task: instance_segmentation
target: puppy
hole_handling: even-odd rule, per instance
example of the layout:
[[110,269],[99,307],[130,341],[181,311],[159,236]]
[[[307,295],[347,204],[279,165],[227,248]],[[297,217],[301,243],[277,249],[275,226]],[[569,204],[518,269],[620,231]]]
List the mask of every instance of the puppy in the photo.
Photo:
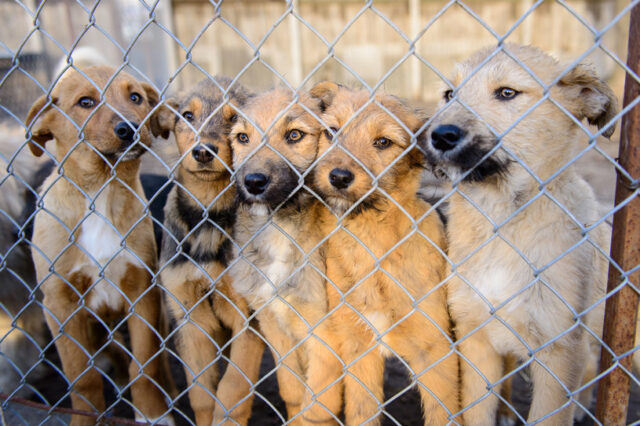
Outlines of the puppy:
[[[370,104],[370,92],[362,90],[350,90],[330,82],[315,86],[313,93],[328,105],[322,116],[327,128],[320,140],[321,157],[313,172],[314,187],[332,209],[342,227],[329,238],[327,250],[328,294],[334,329],[331,346],[346,365],[345,388],[345,424],[380,424],[380,407],[383,403],[383,380],[384,358],[397,355],[403,359],[418,383],[426,424],[443,425],[458,409],[458,361],[451,349],[450,322],[443,283],[445,268],[445,241],[443,225],[436,211],[418,196],[423,157],[415,142],[415,137],[425,120],[417,113],[395,97],[379,94]],[[342,365],[334,355],[325,361],[326,369],[325,386],[332,381]],[[314,383],[309,383],[312,390],[318,386]]]
[[[96,355],[91,336],[97,333],[113,337],[118,332],[107,327],[111,320],[129,312],[128,322],[133,358],[129,366],[130,385],[136,419],[172,423],[165,400],[166,393],[156,385],[168,379],[161,374],[163,357],[159,354],[161,336],[158,331],[161,315],[160,291],[150,282],[156,268],[157,256],[151,221],[145,211],[146,202],[139,179],[140,157],[151,143],[151,131],[158,133],[156,117],[150,113],[158,101],[158,94],[149,84],[139,82],[129,75],[109,67],[91,67],[84,70],[86,77],[76,70],[68,70],[48,97],[43,96],[33,104],[26,121],[31,128],[29,145],[33,155],[42,156],[47,141],[55,139],[55,159],[58,166],[44,182],[35,219],[32,250],[37,278],[44,295],[44,312],[62,362],[63,370],[72,388],[71,396],[74,409],[105,412],[101,372],[88,359]],[[72,424],[94,424],[94,419],[73,415]]]
[[[617,100],[609,87],[587,66],[580,65],[568,70],[551,57],[536,48],[507,44],[504,50],[521,61],[535,74],[535,78],[505,52],[500,52],[481,65],[493,49],[481,51],[456,67],[452,83],[458,89],[445,91],[441,109],[431,124],[426,151],[430,161],[438,172],[449,177],[458,189],[450,199],[448,234],[452,276],[448,283],[449,302],[461,354],[463,418],[467,425],[494,425],[500,379],[503,375],[502,356],[514,355],[530,367],[534,393],[527,421],[550,425],[571,424],[577,395],[571,394],[579,387],[587,363],[594,374],[596,351],[590,352],[588,327],[599,335],[602,325],[601,308],[587,311],[602,293],[606,282],[607,261],[598,251],[609,252],[605,229],[592,226],[600,217],[593,190],[578,174],[571,162],[578,150],[581,131],[578,122],[585,119],[603,129],[602,134],[608,137],[615,131],[611,119],[617,114]],[[548,85],[558,80],[548,90],[550,97],[535,105],[546,93],[539,80]]]
[[328,311],[324,278],[325,264],[322,242],[324,237],[321,224],[324,207],[311,194],[307,185],[308,170],[316,158],[322,126],[311,113],[320,115],[320,102],[307,94],[298,94],[298,100],[289,90],[277,88],[256,97],[246,106],[246,116],[239,117],[230,134],[238,195],[240,202],[234,233],[239,258],[231,270],[234,288],[245,297],[256,314],[261,330],[276,360],[279,389],[286,406],[289,418],[295,423],[301,421],[301,405],[305,395],[304,381],[312,374],[323,374],[323,367],[309,360],[309,356],[325,357],[326,348],[317,339],[326,323],[318,324]]
[[[231,152],[228,135],[236,115],[232,107],[224,110],[229,114],[223,114],[224,94],[219,87],[228,90],[229,101],[237,107],[242,106],[250,96],[239,84],[230,88],[231,80],[217,77],[215,81],[204,79],[184,95],[168,101],[169,106],[180,113],[180,118],[167,108],[160,113],[158,123],[165,137],[170,130],[174,132],[181,157],[177,174],[177,183],[170,192],[165,209],[163,244],[161,252],[161,281],[167,292],[169,311],[177,324],[177,346],[180,357],[184,363],[189,385],[189,397],[198,425],[220,424],[227,415],[240,424],[246,424],[250,415],[252,398],[252,386],[257,381],[264,344],[246,324],[249,313],[248,303],[232,289],[228,276],[224,274],[232,255],[231,233],[236,214],[235,189],[230,183],[231,169]],[[230,362],[217,390],[218,374],[216,361],[221,355],[219,351],[228,345],[224,328],[232,329],[232,337]]]

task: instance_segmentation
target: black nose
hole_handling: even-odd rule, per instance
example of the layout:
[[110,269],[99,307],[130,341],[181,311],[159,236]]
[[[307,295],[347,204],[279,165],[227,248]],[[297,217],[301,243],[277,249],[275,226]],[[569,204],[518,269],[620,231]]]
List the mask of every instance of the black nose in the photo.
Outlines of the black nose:
[[218,153],[218,149],[215,145],[207,144],[205,145],[198,145],[192,149],[192,154],[193,158],[197,161],[204,164],[212,161],[214,157],[213,153]]
[[139,125],[136,123],[122,121],[117,124],[114,128],[115,134],[123,141],[128,142],[132,142],[134,138],[135,132]]
[[354,176],[352,172],[348,170],[344,169],[335,168],[330,172],[329,176],[329,180],[331,184],[335,187],[339,189],[343,189],[348,187],[354,180]]
[[258,195],[264,192],[269,183],[269,178],[265,175],[261,173],[252,173],[245,176],[244,182],[245,186],[250,193],[254,195]]
[[441,151],[445,151],[453,149],[461,141],[465,134],[463,130],[454,125],[448,124],[444,125],[440,125],[432,131],[431,136],[433,147]]

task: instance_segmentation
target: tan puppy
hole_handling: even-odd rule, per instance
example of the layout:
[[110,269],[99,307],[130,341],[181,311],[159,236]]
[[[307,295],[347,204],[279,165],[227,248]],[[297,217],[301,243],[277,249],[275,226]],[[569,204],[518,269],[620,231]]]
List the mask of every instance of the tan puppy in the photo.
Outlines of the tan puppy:
[[[304,379],[312,372],[323,374],[322,368],[311,369],[308,355],[327,350],[322,346],[312,349],[317,341],[309,336],[316,333],[319,320],[326,314],[328,306],[324,281],[325,259],[320,243],[324,237],[320,223],[323,206],[312,196],[304,185],[309,168],[316,158],[322,126],[307,110],[320,114],[320,102],[306,94],[299,94],[299,100],[294,102],[293,94],[285,89],[275,89],[255,97],[245,109],[248,118],[239,118],[231,133],[233,160],[240,203],[234,231],[235,241],[241,249],[238,254],[240,258],[231,270],[234,288],[248,300],[259,321],[261,330],[278,364],[277,375],[281,395],[286,405],[289,418],[298,416],[305,393]],[[299,415],[294,422],[302,420]]]
[[[257,381],[264,344],[252,331],[246,329],[249,310],[246,301],[232,289],[228,276],[223,274],[232,257],[231,233],[236,214],[235,187],[230,185],[231,167],[231,152],[228,135],[236,116],[232,108],[224,110],[229,114],[222,113],[223,94],[219,86],[228,91],[229,101],[239,108],[250,98],[243,86],[235,85],[229,89],[231,81],[225,78],[216,78],[216,82],[206,79],[197,84],[187,93],[167,103],[180,113],[181,119],[167,108],[159,116],[160,129],[174,132],[181,157],[176,184],[169,195],[165,210],[164,232],[160,266],[162,284],[168,291],[166,297],[170,311],[178,327],[177,347],[188,379],[190,400],[198,425],[221,424],[227,415],[240,424],[246,424],[251,413],[252,391],[251,386]],[[223,326],[232,330],[230,362],[218,388],[218,364],[221,348],[228,346],[228,336]],[[213,394],[222,405],[216,405]]]
[[[346,364],[345,389],[345,423],[351,425],[380,423],[379,408],[383,401],[383,373],[385,356],[398,356],[404,359],[418,383],[426,424],[441,425],[458,410],[458,360],[451,350],[450,324],[443,282],[445,269],[445,242],[443,225],[434,209],[417,196],[423,159],[412,135],[420,129],[425,119],[393,96],[377,95],[374,103],[367,105],[371,97],[368,91],[353,91],[331,82],[315,86],[313,93],[329,104],[321,117],[328,127],[321,139],[321,152],[326,152],[314,169],[314,183],[321,197],[330,205],[343,227],[330,237],[327,250],[328,291],[331,310],[338,307],[331,319],[335,322],[331,346]],[[333,381],[342,364],[332,354],[325,362],[325,387]],[[311,390],[318,389],[317,384],[310,382]]]
[[[140,156],[152,142],[149,127],[157,132],[155,117],[148,114],[158,102],[158,95],[151,86],[121,72],[110,81],[116,70],[109,67],[91,67],[84,70],[91,81],[76,71],[69,70],[54,88],[49,99],[43,96],[32,107],[26,120],[31,126],[31,151],[37,156],[42,155],[45,142],[55,139],[55,158],[59,166],[45,181],[41,194],[42,209],[36,213],[32,249],[38,281],[44,294],[44,312],[62,362],[64,372],[73,388],[71,396],[74,409],[103,412],[105,408],[101,373],[89,364],[89,356],[93,356],[95,348],[90,335],[90,323],[105,333],[108,321],[132,310],[128,323],[133,356],[129,369],[132,396],[137,419],[148,421],[161,419],[165,423],[172,423],[164,398],[167,394],[155,385],[169,378],[161,374],[163,356],[159,355],[161,337],[158,331],[161,314],[160,291],[151,285],[151,275],[156,271],[157,257],[151,220],[145,211],[146,201],[138,175]],[[94,424],[94,419],[73,415],[72,424]]]
[[[599,334],[602,325],[601,310],[589,315],[585,313],[604,288],[607,264],[594,245],[608,253],[607,235],[601,227],[590,228],[600,217],[594,193],[571,165],[556,175],[577,154],[581,132],[576,122],[584,119],[604,130],[603,135],[610,136],[614,129],[610,121],[617,111],[617,101],[609,87],[588,67],[581,64],[568,71],[555,60],[538,49],[508,44],[506,50],[523,62],[546,85],[558,80],[549,90],[551,98],[568,110],[568,115],[548,99],[528,111],[544,94],[544,89],[527,71],[503,52],[496,54],[474,74],[469,76],[494,49],[481,51],[456,67],[452,81],[457,91],[446,90],[442,110],[436,115],[430,128],[427,153],[437,170],[452,179],[459,190],[450,198],[449,249],[453,275],[448,283],[449,301],[461,353],[463,417],[467,425],[494,425],[499,385],[495,383],[503,376],[501,356],[512,354],[529,365],[533,382],[533,399],[528,418],[531,423],[547,416],[542,423],[552,425],[571,425],[577,395],[566,396],[580,385],[587,362],[594,373],[596,351],[589,353],[589,334],[584,329],[585,325]],[[457,101],[463,102],[479,114],[480,119]],[[489,126],[499,134],[505,133],[500,142]]]

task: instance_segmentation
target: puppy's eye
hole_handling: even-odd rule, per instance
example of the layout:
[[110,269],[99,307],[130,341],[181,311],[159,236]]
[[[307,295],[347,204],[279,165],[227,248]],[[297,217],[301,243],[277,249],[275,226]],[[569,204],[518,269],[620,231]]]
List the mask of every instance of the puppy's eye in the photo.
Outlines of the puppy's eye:
[[507,87],[501,87],[495,91],[495,95],[497,99],[502,100],[510,100],[516,97],[516,96],[522,92],[520,92],[514,89]]
[[80,107],[88,109],[93,107],[94,105],[95,107],[96,102],[93,98],[86,96],[80,98],[77,103]]
[[142,102],[142,97],[139,93],[135,92],[134,92],[130,94],[130,100],[135,104],[141,104]]
[[380,138],[374,140],[374,141],[373,145],[377,148],[382,150],[387,148],[391,146],[392,145],[392,141],[388,138],[384,137],[380,137]]
[[186,111],[182,113],[182,115],[186,120],[190,122],[193,121],[194,117],[193,113],[190,111]]
[[327,129],[324,130],[324,134],[327,139],[332,140],[334,135],[338,132],[338,129],[334,127],[329,127],[331,128],[327,130]]
[[300,141],[305,135],[305,133],[300,130],[296,129],[292,129],[294,130],[290,130],[286,135],[286,138],[288,143],[296,143]]
[[245,133],[238,133],[236,137],[237,141],[242,144],[246,144],[249,142],[249,138],[247,134]]
[[449,89],[444,92],[443,97],[446,102],[449,102],[452,98],[453,100],[453,90]]

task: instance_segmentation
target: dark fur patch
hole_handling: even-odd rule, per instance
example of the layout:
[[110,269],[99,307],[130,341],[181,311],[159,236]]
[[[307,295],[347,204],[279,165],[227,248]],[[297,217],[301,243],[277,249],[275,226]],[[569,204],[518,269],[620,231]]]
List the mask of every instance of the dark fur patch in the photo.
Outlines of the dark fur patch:
[[292,203],[296,203],[295,199],[299,193],[304,191],[296,191],[298,184],[298,174],[292,170],[289,166],[285,165],[281,167],[268,167],[268,174],[272,182],[267,188],[265,192],[258,197],[253,196],[247,193],[243,183],[238,179],[237,184],[238,191],[237,192],[239,201],[245,204],[251,204],[255,202],[261,202],[267,204],[272,211],[283,203],[288,206]]
[[[223,238],[215,251],[198,249],[194,249],[192,242],[204,233],[221,233],[219,227],[223,229],[230,234],[236,218],[236,207],[219,210],[210,209],[205,216],[203,210],[193,202],[188,194],[178,188],[176,210],[178,218],[182,223],[183,228],[169,220],[165,222],[166,231],[172,235],[163,235],[162,260],[164,264],[181,248],[181,253],[170,261],[171,266],[176,266],[188,261],[193,261],[199,264],[205,264],[211,262],[219,262],[226,266],[231,259],[232,251],[231,241],[227,238]],[[186,232],[182,231],[186,227]],[[188,233],[189,237],[185,238]]]
[[229,231],[235,222],[236,212],[236,208],[234,207],[217,211],[213,209],[208,210],[205,217],[203,210],[199,205],[194,205],[194,202],[190,195],[180,188],[178,192],[177,213],[181,220],[185,223],[190,231],[199,225],[198,232],[214,229],[219,230],[215,225],[216,224],[221,228]]
[[[494,140],[488,140],[479,136],[475,136],[452,159],[444,160],[454,164],[464,172],[470,171],[464,179],[464,182],[479,182],[495,176],[503,176],[507,175],[509,170],[510,160],[500,160],[493,155],[482,161],[482,158],[498,143]],[[427,150],[426,154],[428,162],[435,167],[436,174],[440,174],[439,167],[442,161],[439,157],[433,154],[431,150]]]

